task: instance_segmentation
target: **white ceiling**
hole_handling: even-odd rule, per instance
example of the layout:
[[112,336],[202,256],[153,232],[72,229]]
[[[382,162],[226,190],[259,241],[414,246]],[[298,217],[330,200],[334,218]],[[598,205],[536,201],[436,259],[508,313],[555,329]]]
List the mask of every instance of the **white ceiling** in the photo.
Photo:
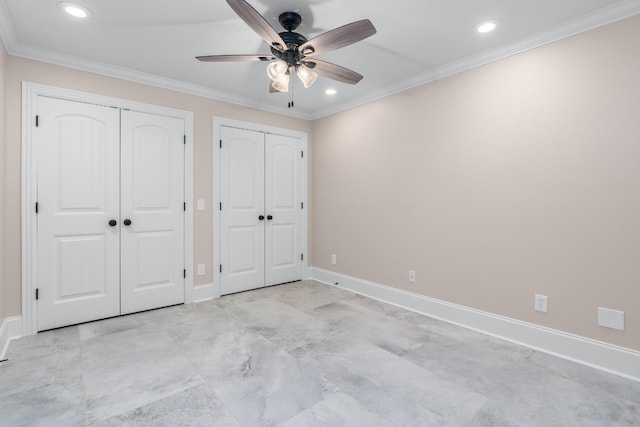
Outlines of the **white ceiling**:
[[[69,17],[56,5],[59,0],[0,0],[0,33],[10,54],[17,55],[157,85],[303,118],[316,118],[537,46],[640,12],[640,0],[396,0],[392,2],[364,0],[253,0],[249,1],[278,31],[282,30],[277,19],[281,12],[292,10],[301,14],[304,20],[297,31],[309,38],[353,21],[368,18],[378,30],[377,34],[361,42],[317,57],[354,70],[365,76],[355,87],[321,77],[310,89],[304,89],[298,81],[294,89],[295,109],[287,110],[288,94],[269,94],[265,63],[202,63],[194,59],[196,55],[269,53],[269,47],[232,10],[224,0],[78,0],[74,2],[93,11],[93,18],[83,21]],[[474,26],[485,19],[500,19],[501,25],[492,33],[481,35],[474,32]],[[324,89],[337,88],[338,94],[332,97],[325,95]]]

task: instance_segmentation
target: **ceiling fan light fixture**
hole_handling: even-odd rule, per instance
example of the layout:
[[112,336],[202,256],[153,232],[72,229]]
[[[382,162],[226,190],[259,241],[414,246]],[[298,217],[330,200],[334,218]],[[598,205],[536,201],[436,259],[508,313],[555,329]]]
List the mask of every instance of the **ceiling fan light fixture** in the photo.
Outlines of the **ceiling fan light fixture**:
[[318,78],[318,74],[313,71],[309,68],[304,65],[300,65],[297,69],[297,74],[299,78],[303,84],[305,88],[309,88],[316,80]]
[[[367,19],[355,21],[323,33],[309,40],[304,35],[294,32],[302,20],[301,15],[293,11],[285,11],[279,15],[278,20],[286,31],[282,32],[276,31],[267,20],[246,0],[226,0],[228,4],[239,17],[270,46],[271,55],[217,55],[197,56],[196,59],[202,62],[245,61],[268,61],[267,72],[270,79],[269,92],[289,92],[292,74],[297,74],[305,88],[309,88],[321,76],[348,84],[356,84],[364,77],[356,72],[332,63],[320,60],[304,61],[307,56],[328,52],[351,45],[374,35],[377,31],[371,22]],[[293,97],[290,97],[289,108],[294,106]]]
[[277,79],[273,80],[272,79],[272,84],[271,84],[274,89],[280,92],[288,92],[289,86],[290,76],[287,74],[283,74],[282,76]]
[[64,1],[62,2],[58,2],[57,5],[65,12],[69,15],[74,16],[72,17],[83,19],[92,17],[94,15],[87,9],[79,5]]
[[288,70],[288,64],[282,60],[277,60],[279,61],[271,62],[267,67],[267,73],[270,79],[274,82],[282,77],[282,76],[287,74]]

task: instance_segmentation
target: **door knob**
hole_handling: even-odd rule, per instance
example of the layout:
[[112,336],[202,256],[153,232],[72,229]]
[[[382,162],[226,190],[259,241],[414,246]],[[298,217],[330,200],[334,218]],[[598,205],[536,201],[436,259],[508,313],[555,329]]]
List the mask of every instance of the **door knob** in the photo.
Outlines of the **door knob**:
[[111,219],[108,223],[109,226],[113,227],[117,225],[117,221],[115,219]]
[[124,225],[126,226],[130,226],[132,222],[130,219],[125,219],[123,222]]
[[258,219],[261,221],[265,219],[264,215],[259,215]]
[[267,220],[272,220],[273,218],[273,216],[272,215],[268,215],[267,218]]

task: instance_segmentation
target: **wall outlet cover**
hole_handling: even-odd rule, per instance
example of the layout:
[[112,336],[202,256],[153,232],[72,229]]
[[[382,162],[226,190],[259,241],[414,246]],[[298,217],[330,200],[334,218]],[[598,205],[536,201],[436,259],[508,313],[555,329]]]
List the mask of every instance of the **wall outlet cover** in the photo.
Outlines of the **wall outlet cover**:
[[624,331],[625,327],[624,320],[624,311],[615,310],[601,307],[598,307],[598,325],[604,327]]
[[548,297],[544,295],[536,294],[535,297],[534,308],[536,311],[543,312],[548,312]]
[[408,279],[409,277],[409,282],[414,283],[415,283],[416,279],[416,272],[413,270],[409,270]]

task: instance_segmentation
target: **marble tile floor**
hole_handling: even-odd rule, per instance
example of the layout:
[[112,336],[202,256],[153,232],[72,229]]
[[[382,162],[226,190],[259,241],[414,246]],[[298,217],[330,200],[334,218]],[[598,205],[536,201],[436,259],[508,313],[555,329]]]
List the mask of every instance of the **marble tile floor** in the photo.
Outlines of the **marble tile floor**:
[[316,282],[306,281],[242,293],[203,303],[177,306],[40,333],[11,342],[7,362],[0,364],[0,426],[455,426],[640,426],[640,383],[630,381]]

